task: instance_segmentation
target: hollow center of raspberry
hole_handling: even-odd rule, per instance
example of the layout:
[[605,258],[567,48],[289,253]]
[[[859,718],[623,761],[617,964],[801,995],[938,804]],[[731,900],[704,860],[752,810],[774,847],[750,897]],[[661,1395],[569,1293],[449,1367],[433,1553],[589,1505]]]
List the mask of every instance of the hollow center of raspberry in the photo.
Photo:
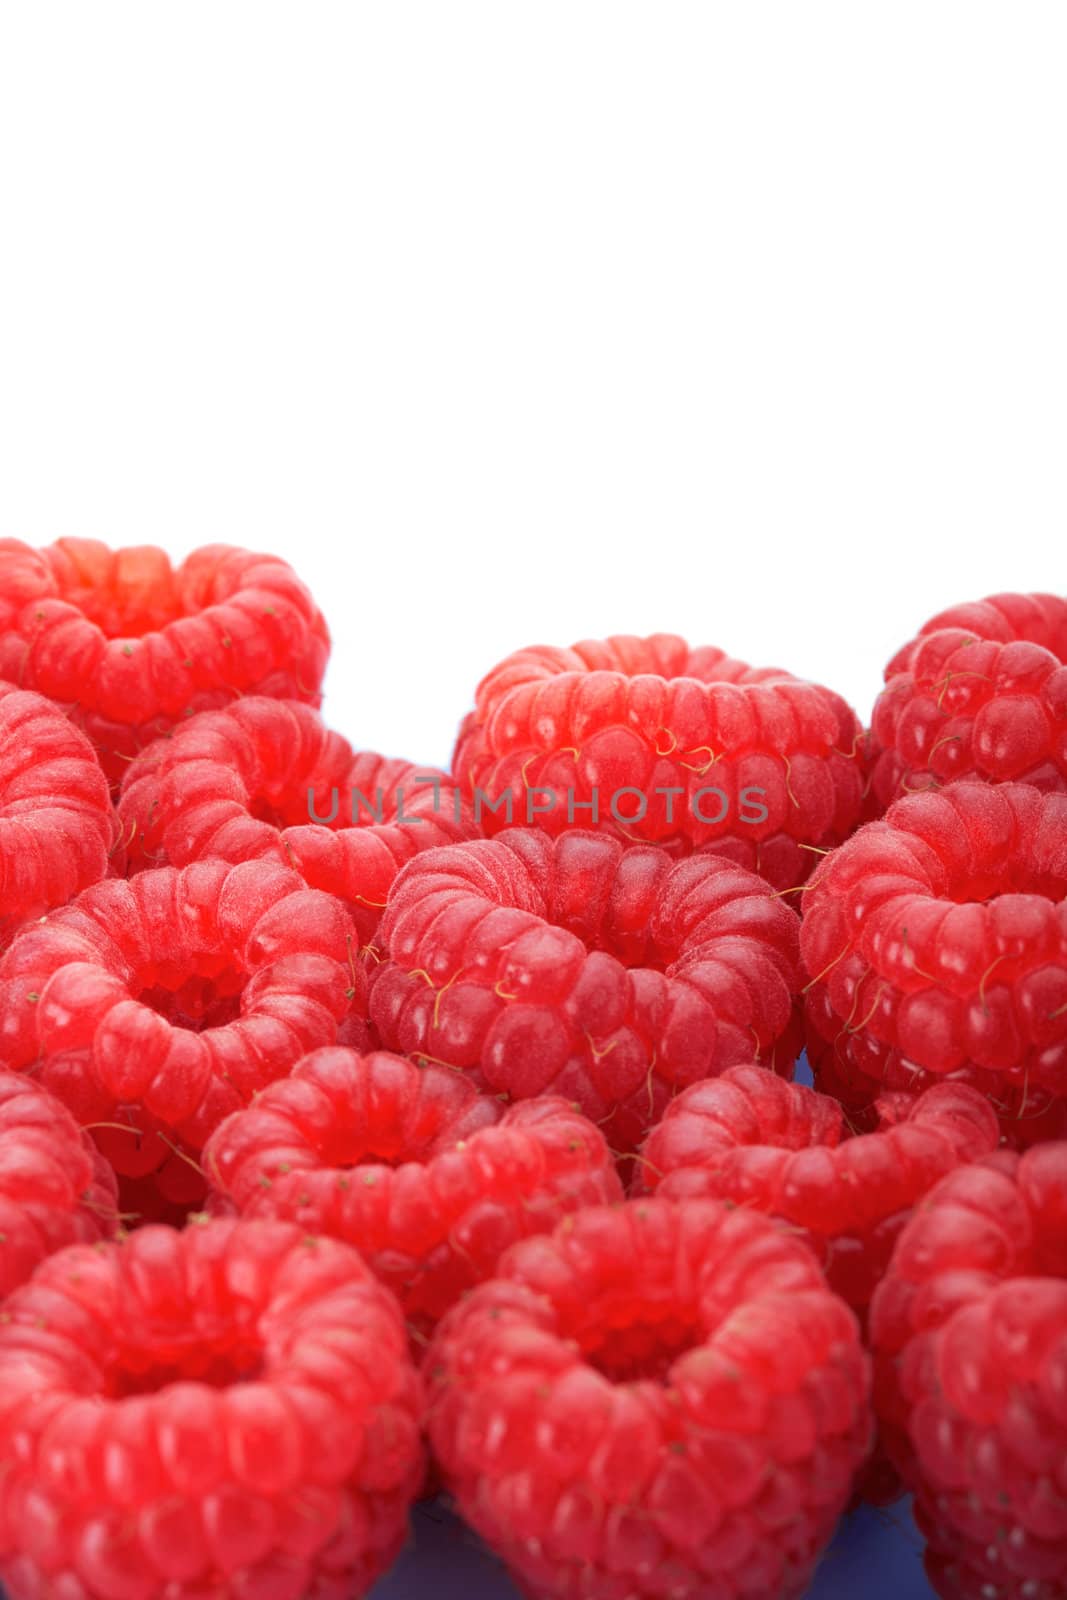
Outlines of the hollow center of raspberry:
[[179,618],[191,614],[180,593],[173,570],[157,564],[151,573],[130,574],[129,581],[112,585],[97,583],[80,584],[75,578],[64,581],[65,574],[59,574],[59,597],[73,604],[109,638],[137,638],[164,628]]
[[1031,871],[1025,864],[1020,863],[997,875],[972,877],[949,887],[948,896],[958,904],[972,903],[987,904],[1006,896],[1033,896],[1058,902],[1067,897],[1067,878]]
[[[350,787],[335,777],[314,776],[309,779],[299,776],[285,786],[250,795],[248,801],[249,815],[279,830],[313,824],[336,831],[392,820],[397,806],[389,803],[390,797],[384,794],[380,807],[373,796],[371,811],[352,804]],[[408,808],[415,814],[413,805]]]
[[696,1319],[683,1312],[666,1312],[662,1314],[645,1307],[635,1307],[629,1320],[622,1322],[616,1318],[610,1323],[587,1331],[579,1340],[586,1361],[614,1382],[663,1381],[676,1359],[700,1342],[702,1335]]
[[250,798],[248,809],[251,816],[256,820],[264,822],[279,830],[292,825],[298,825],[308,820],[306,815],[294,817],[286,815],[284,807],[285,797],[281,796],[270,799],[259,794]]
[[141,1002],[155,1010],[174,1026],[197,1032],[225,1026],[241,1015],[241,996],[248,980],[246,974],[235,969],[188,974],[179,971],[169,972],[157,970],[156,981],[143,988],[137,997]]
[[262,1357],[258,1345],[238,1340],[213,1341],[209,1338],[194,1339],[161,1343],[148,1350],[131,1348],[120,1350],[118,1360],[110,1375],[110,1394],[114,1398],[157,1393],[171,1384],[192,1381],[222,1389],[260,1376]]
[[331,1169],[346,1170],[371,1166],[399,1167],[407,1163],[427,1163],[443,1152],[463,1148],[462,1140],[457,1146],[457,1135],[449,1124],[437,1125],[428,1119],[421,1127],[394,1125],[373,1126],[370,1122],[348,1127],[336,1124],[317,1141],[316,1149],[323,1166]]
[[323,1142],[321,1154],[324,1166],[332,1169],[347,1170],[371,1166],[400,1166],[407,1162],[424,1162],[432,1153],[428,1146],[420,1146],[404,1138],[353,1130],[334,1130]]
[[312,822],[338,829],[347,825],[349,819],[344,808],[344,796],[340,796],[336,817],[329,818],[332,807],[332,791],[330,786],[311,786],[313,799],[309,801],[309,785],[302,784],[296,787],[250,796],[249,807],[251,816],[280,830],[292,827],[305,826]]
[[589,950],[604,952],[629,969],[646,968],[663,973],[678,957],[677,944],[664,945],[653,938],[646,919],[642,918],[631,926],[606,927],[593,915],[577,909],[565,912],[550,904],[547,908],[547,918],[551,924],[579,937]]

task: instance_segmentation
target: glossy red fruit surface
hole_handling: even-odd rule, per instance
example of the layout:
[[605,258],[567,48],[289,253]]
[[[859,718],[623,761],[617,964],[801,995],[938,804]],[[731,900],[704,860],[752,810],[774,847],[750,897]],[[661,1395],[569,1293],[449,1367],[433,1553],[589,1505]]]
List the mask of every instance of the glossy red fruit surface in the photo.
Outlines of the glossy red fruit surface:
[[965,783],[903,798],[823,861],[805,893],[801,948],[809,979],[807,1001],[808,1047],[818,1082],[855,1103],[887,1089],[913,1092],[945,1077],[971,1082],[994,1098],[1014,1138],[1055,1128],[1067,1081],[1067,795],[1042,793],[1030,785]]
[[408,1509],[425,1471],[420,1431],[423,1400],[399,1309],[352,1249],[283,1223],[213,1222],[184,1229],[144,1228],[120,1244],[73,1247],[54,1256],[6,1304],[0,1342],[0,1575],[11,1600],[308,1600],[346,1600],[365,1593],[405,1541]]
[[109,780],[116,785],[136,751],[196,710],[227,704],[240,694],[258,693],[316,703],[330,646],[326,626],[307,589],[282,559],[222,545],[203,546],[174,567],[163,550],[148,545],[114,550],[95,540],[65,539],[39,550],[8,538],[0,541],[0,675],[63,706],[96,747]]
[[105,875],[118,832],[106,780],[89,741],[46,698],[0,681],[0,948],[6,946],[17,927],[62,904]]
[[1024,781],[1046,789],[1067,791],[1067,599],[1045,594],[999,594],[979,602],[956,606],[933,617],[913,640],[899,651],[886,669],[886,685],[875,706],[872,725],[872,789],[881,810],[904,793],[971,776],[993,781]]
[[851,1136],[841,1107],[835,1100],[758,1067],[739,1067],[685,1091],[670,1106],[645,1143],[635,1174],[637,1188],[672,1199],[714,1198],[748,1206],[782,1221],[810,1242],[831,1284],[863,1319],[875,1288],[885,1272],[895,1243],[916,1202],[950,1169],[993,1151],[999,1142],[998,1122],[986,1098],[966,1085],[942,1084],[900,1104],[882,1101],[880,1131]]
[[797,916],[762,878],[708,854],[677,861],[656,847],[627,847],[605,835],[575,829],[554,840],[539,829],[515,829],[497,837],[427,852],[408,865],[396,881],[378,934],[384,959],[371,974],[371,1017],[386,1047],[472,1072],[479,1084],[518,1100],[550,1092],[577,1102],[591,1119],[604,1125],[613,1148],[633,1150],[672,1096],[685,1085],[761,1055],[791,1074],[798,1047],[792,1012],[797,991]]
[[899,1242],[888,1274],[875,1295],[871,1325],[876,1361],[876,1400],[886,1437],[917,1500],[917,1518],[928,1540],[927,1567],[936,1589],[949,1600],[1058,1600],[1067,1590],[1067,1143],[1055,1141],[1020,1154],[1004,1151],[948,1175],[915,1211]]
[[[710,846],[785,889],[804,881],[813,866],[812,848],[830,847],[848,835],[860,818],[864,784],[863,743],[858,717],[837,694],[775,668],[755,669],[711,647],[692,648],[680,637],[660,633],[644,639],[621,635],[560,649],[544,646],[520,650],[495,667],[478,686],[475,708],[462,725],[451,766],[487,832],[532,821],[554,836],[569,826],[597,826],[617,838],[657,844],[680,856]],[[502,802],[511,795],[511,816]]]
[[61,1104],[41,1086],[20,1075],[0,1072],[0,1301],[28,1277],[39,1262],[65,1245],[107,1238],[118,1226],[117,1188],[114,1174],[96,1147]]
[[344,738],[327,728],[313,707],[250,695],[225,708],[197,714],[168,737],[156,741],[131,763],[122,781],[118,810],[132,869],[168,863],[177,866],[213,857],[233,862],[272,859],[298,871],[309,885],[338,895],[349,904],[363,941],[371,938],[399,867],[421,850],[475,836],[471,814],[446,773],[367,752],[355,752]]
[[355,930],[341,901],[306,886],[297,874],[269,861],[228,865],[213,860],[182,869],[161,868],[92,886],[70,905],[20,933],[0,961],[0,1061],[11,1069],[32,1071],[95,1135],[116,1170],[132,1179],[152,1171],[190,1202],[203,1194],[203,1180],[182,1152],[199,1150],[215,1126],[268,1082],[285,1074],[306,1051],[336,1041],[343,1027],[365,1015],[365,976],[355,956]]
[[478,1288],[445,1318],[427,1355],[431,1445],[464,1517],[498,1551],[532,1597],[595,1595],[602,1600],[802,1595],[843,1507],[871,1436],[867,1368],[854,1316],[829,1289],[808,1248],[754,1212],[697,1200],[679,1204],[655,1199],[581,1212],[548,1235],[521,1243],[506,1255],[496,1278]]
[[603,1135],[571,1105],[557,1098],[540,1098],[506,1108],[497,1097],[480,1094],[465,1076],[442,1067],[422,1066],[382,1051],[365,1056],[334,1047],[304,1057],[287,1078],[264,1089],[249,1108],[227,1119],[208,1143],[203,1163],[212,1180],[248,1216],[282,1217],[351,1243],[400,1298],[410,1323],[423,1333],[467,1290],[490,1275],[505,1249],[522,1237],[551,1229],[565,1214],[582,1206],[622,1199],[622,1186]]

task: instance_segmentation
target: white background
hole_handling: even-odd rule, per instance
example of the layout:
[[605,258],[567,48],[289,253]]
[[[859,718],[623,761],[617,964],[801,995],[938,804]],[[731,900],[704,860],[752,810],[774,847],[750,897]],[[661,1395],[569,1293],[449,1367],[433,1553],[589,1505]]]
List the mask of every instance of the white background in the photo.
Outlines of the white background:
[[835,684],[867,715],[887,656],[936,608],[1002,588],[1063,589],[1067,399],[1067,16],[1061,5],[612,3],[252,4],[9,1],[0,17],[0,531],[39,543],[70,532],[182,552],[211,539],[276,550],[292,560],[319,595],[336,637],[326,714],[357,743],[422,760],[443,759],[479,675],[512,647],[612,632],[671,629]]

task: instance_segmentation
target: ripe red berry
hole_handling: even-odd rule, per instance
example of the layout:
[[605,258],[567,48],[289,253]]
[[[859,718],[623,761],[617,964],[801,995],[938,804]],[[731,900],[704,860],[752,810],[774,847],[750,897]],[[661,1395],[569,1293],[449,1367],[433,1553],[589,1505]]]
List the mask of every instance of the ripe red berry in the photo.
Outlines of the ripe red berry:
[[0,681],[0,882],[3,892],[0,908],[0,949],[22,923],[39,917],[103,877],[118,834],[107,783],[90,743],[53,704],[41,696]]
[[[777,669],[755,669],[708,647],[694,649],[674,635],[583,641],[570,649],[535,647],[517,652],[490,671],[477,690],[476,705],[461,727],[452,765],[487,832],[532,821],[554,836],[573,825],[598,827],[617,838],[654,843],[682,856],[707,845],[761,874],[777,888],[790,888],[806,879],[814,858],[810,847],[829,847],[847,836],[860,818],[864,780],[860,721],[838,695]],[[511,816],[502,802],[511,795]]]
[[199,713],[168,737],[156,741],[131,763],[123,780],[118,807],[132,868],[168,863],[177,866],[212,857],[233,862],[269,858],[296,869],[310,886],[326,890],[348,901],[363,942],[371,938],[399,867],[421,850],[474,836],[476,829],[450,778],[445,773],[367,752],[354,753],[347,741],[327,728],[312,707],[252,695],[220,710]]
[[916,638],[900,650],[886,668],[886,685],[875,707],[872,727],[873,793],[882,810],[900,794],[970,776],[996,781],[1025,781],[1046,789],[1067,790],[1067,599],[1041,594],[1000,594],[980,602],[953,607],[929,620]]
[[72,1247],[51,1258],[6,1304],[0,1342],[0,1576],[12,1600],[310,1600],[347,1600],[364,1593],[398,1553],[425,1465],[419,1435],[423,1398],[397,1305],[350,1248],[279,1223],[211,1222],[185,1229],[145,1228],[119,1244]]
[[543,1098],[507,1108],[451,1069],[416,1064],[383,1051],[364,1056],[337,1048],[315,1051],[218,1129],[205,1150],[204,1165],[211,1179],[248,1216],[282,1217],[353,1244],[401,1300],[410,1323],[426,1332],[466,1290],[489,1276],[505,1249],[520,1238],[550,1229],[564,1214],[580,1206],[622,1199],[621,1185],[602,1134],[578,1112],[561,1100]]
[[40,551],[12,539],[0,540],[0,674],[61,704],[88,734],[112,783],[117,784],[131,756],[193,711],[229,703],[237,694],[258,693],[316,703],[330,645],[326,626],[308,591],[284,561],[219,544],[197,549],[175,568],[162,550],[147,545],[114,551],[94,540],[62,539]]
[[27,1278],[40,1261],[65,1245],[104,1238],[113,1233],[118,1223],[116,1182],[112,1171],[96,1147],[61,1104],[41,1086],[21,1076],[0,1071],[0,1301]]
[[87,889],[71,904],[21,932],[0,960],[0,1059],[14,1070],[32,1070],[84,1124],[107,1124],[95,1136],[117,1171],[133,1178],[156,1171],[167,1195],[192,1202],[204,1193],[202,1178],[179,1150],[197,1152],[220,1121],[309,1050],[335,1042],[350,1017],[365,1015],[365,976],[354,956],[354,929],[341,901],[306,886],[297,874],[267,861],[237,865],[211,861],[181,869],[161,868],[140,873],[130,881],[109,880]]
[[1012,1137],[1025,1143],[1055,1127],[1067,1089],[1067,795],[1042,793],[1031,786],[965,783],[903,798],[823,861],[805,893],[801,948],[809,979],[807,1006],[809,1051],[819,1084],[857,1100],[865,1093],[868,1105],[882,1089],[915,1091],[945,1076],[971,1083],[995,1097]]
[[605,1124],[613,1147],[632,1151],[674,1093],[690,1083],[761,1055],[791,1074],[797,1050],[793,1027],[798,917],[761,879],[730,862],[705,854],[678,861],[653,846],[627,848],[607,835],[574,829],[554,840],[538,829],[514,829],[497,837],[426,852],[407,865],[396,881],[378,934],[386,959],[371,972],[371,1016],[384,1046],[469,1071],[492,1091],[519,1100],[550,1092],[576,1102],[593,1121]]
[[1062,1600],[1067,1584],[1067,1143],[1049,1143],[1024,1153],[1002,1152],[949,1174],[916,1210],[899,1241],[890,1269],[873,1301],[871,1327],[876,1359],[876,1397],[885,1435],[916,1498],[917,1519],[928,1540],[927,1570],[944,1600]]
[[867,1366],[854,1316],[828,1288],[809,1250],[754,1212],[698,1201],[675,1204],[656,1199],[582,1211],[547,1235],[519,1243],[504,1257],[496,1276],[453,1309],[441,1324],[424,1364],[430,1388],[429,1429],[437,1460],[466,1520],[500,1553],[532,1597],[593,1595],[599,1600],[801,1595],[843,1508],[871,1437]]
[[645,1143],[637,1169],[636,1188],[672,1199],[714,1198],[752,1207],[789,1225],[812,1246],[833,1289],[849,1303],[863,1322],[875,1287],[884,1274],[896,1240],[914,1205],[948,1170],[994,1150],[1000,1140],[997,1120],[985,1097],[967,1086],[944,1083],[900,1104],[882,1100],[880,1131],[850,1137],[841,1106],[831,1098],[757,1067],[739,1067],[688,1089],[672,1103]]

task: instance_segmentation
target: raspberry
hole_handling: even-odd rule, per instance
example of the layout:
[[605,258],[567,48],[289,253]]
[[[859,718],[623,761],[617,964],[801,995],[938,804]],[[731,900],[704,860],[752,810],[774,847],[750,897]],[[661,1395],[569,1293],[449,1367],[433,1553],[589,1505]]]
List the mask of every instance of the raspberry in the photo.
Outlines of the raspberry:
[[800,1084],[786,1083],[762,1067],[737,1067],[711,1081],[695,1084],[676,1099],[646,1142],[637,1171],[637,1187],[670,1199],[714,1198],[746,1205],[786,1222],[812,1245],[832,1288],[848,1302],[863,1322],[875,1287],[884,1274],[896,1240],[916,1201],[950,1169],[994,1150],[1000,1140],[996,1118],[985,1097],[967,1086],[943,1083],[898,1106],[888,1099],[880,1102],[881,1131],[849,1138],[839,1103]]
[[37,918],[104,876],[117,833],[106,781],[89,742],[54,705],[41,696],[0,681],[0,883],[2,890],[0,949],[22,922]]
[[291,1224],[215,1221],[176,1230],[146,1227],[119,1244],[71,1247],[51,1259],[8,1301],[0,1344],[0,1574],[12,1600],[254,1600],[346,1600],[365,1591],[399,1551],[424,1466],[419,1434],[422,1397],[399,1309],[352,1250],[336,1241],[310,1239]]
[[[461,727],[452,769],[474,798],[476,819],[492,834],[507,821],[533,822],[555,836],[575,821],[592,824],[617,837],[655,843],[683,856],[706,845],[759,872],[779,889],[800,884],[812,868],[812,847],[829,847],[847,836],[860,818],[864,784],[860,723],[839,695],[775,669],[754,669],[709,647],[693,649],[673,634],[642,639],[625,636],[580,643],[568,650],[540,646],[517,652],[492,670],[478,688],[475,708]],[[503,797],[511,794],[511,817]]]
[[88,735],[100,755],[106,775],[115,784],[137,750],[191,712],[228,703],[238,694],[259,693],[317,703],[329,647],[328,629],[305,587],[282,560],[217,544],[196,550],[174,569],[164,551],[146,545],[113,551],[97,541],[65,538],[40,551],[8,538],[0,541],[0,674],[61,704]]
[[621,1186],[604,1139],[595,1127],[560,1099],[537,1099],[507,1109],[452,1070],[414,1063],[384,1052],[361,1057],[345,1049],[323,1049],[304,1058],[288,1078],[265,1089],[252,1106],[228,1119],[210,1140],[203,1162],[212,1179],[248,1215],[286,1218],[354,1245],[383,1280],[400,1296],[410,1323],[427,1331],[466,1289],[490,1276],[503,1251],[517,1239],[552,1228],[563,1214],[580,1206],[622,1199]]
[[869,824],[823,861],[805,893],[801,949],[810,980],[807,1004],[809,1050],[819,1086],[838,1089],[851,1103],[882,1088],[914,1091],[949,1075],[994,1095],[1013,1137],[1025,1142],[1056,1127],[1067,1088],[1067,798],[1028,786],[963,782],[897,800],[883,819]]
[[872,789],[881,810],[902,793],[972,776],[995,781],[1025,781],[1046,789],[1067,791],[1067,599],[1046,595],[999,594],[979,603],[957,606],[936,616],[888,663],[885,687],[874,709]]
[[[328,730],[312,707],[250,696],[220,711],[199,713],[170,737],[156,741],[131,764],[122,784],[119,810],[133,868],[163,861],[179,867],[210,856],[235,862],[270,857],[296,869],[310,886],[330,891],[349,901],[362,941],[371,938],[395,874],[419,850],[473,836],[475,829],[447,774],[366,752],[356,754],[341,736]],[[312,815],[329,820],[325,826],[311,822]]]
[[371,1018],[385,1047],[472,1072],[479,1084],[519,1100],[550,1092],[576,1102],[593,1121],[608,1123],[614,1147],[632,1151],[673,1094],[687,1084],[753,1058],[754,1050],[791,1072],[797,1051],[791,1012],[797,987],[797,916],[763,880],[727,861],[703,854],[678,861],[651,845],[627,848],[607,835],[575,829],[554,840],[538,829],[514,829],[497,837],[425,852],[402,869],[378,933],[389,959],[371,973]]
[[65,1109],[42,1087],[14,1074],[0,1072],[0,1302],[29,1276],[40,1260],[67,1244],[105,1238],[117,1225],[117,1190],[113,1173],[96,1148]]
[[361,967],[352,960],[354,934],[342,902],[306,886],[297,874],[268,861],[230,865],[212,860],[182,869],[160,868],[88,888],[73,903],[19,934],[0,961],[0,1056],[7,1067],[33,1070],[83,1124],[109,1123],[96,1138],[118,1172],[132,1178],[155,1172],[165,1195],[191,1204],[203,1195],[203,1180],[183,1152],[197,1151],[220,1121],[311,1049],[334,1042],[352,1014],[364,1014],[366,981]]
[[464,1517],[502,1555],[531,1596],[595,1596],[597,1600],[728,1600],[734,1596],[793,1597],[802,1594],[848,1496],[871,1435],[867,1365],[853,1315],[829,1290],[809,1250],[754,1212],[698,1201],[677,1204],[656,1199],[581,1211],[548,1235],[518,1243],[504,1258],[496,1276],[447,1314],[427,1355],[430,1442]]
[[876,1293],[872,1310],[877,1404],[902,1470],[916,1493],[917,1518],[928,1539],[927,1568],[935,1587],[948,1600],[1061,1600],[1067,1586],[1067,1143],[1050,1143],[1021,1154],[1004,1151],[947,1175],[919,1207],[900,1238],[888,1275]]

